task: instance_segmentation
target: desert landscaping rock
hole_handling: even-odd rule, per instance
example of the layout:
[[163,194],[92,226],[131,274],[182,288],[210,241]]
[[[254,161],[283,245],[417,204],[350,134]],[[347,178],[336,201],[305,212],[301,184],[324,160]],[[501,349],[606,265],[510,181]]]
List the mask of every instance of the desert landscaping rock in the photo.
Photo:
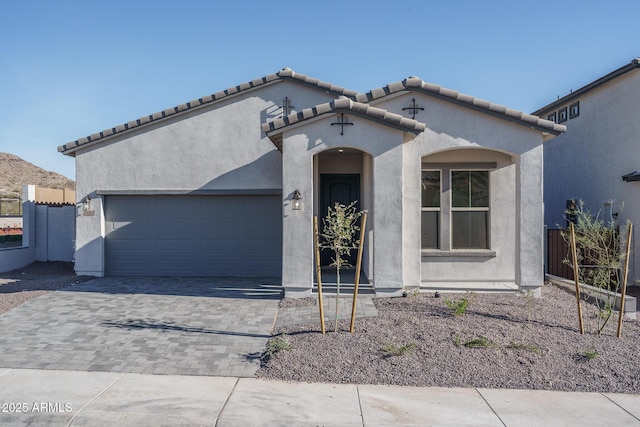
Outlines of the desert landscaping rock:
[[4,313],[9,310],[23,303],[49,292],[92,279],[90,276],[77,276],[74,271],[73,267],[73,263],[65,262],[36,262],[26,267],[8,272],[0,273],[0,314]]
[[288,335],[292,349],[279,352],[264,363],[258,373],[260,377],[290,381],[427,386],[526,389],[628,393],[640,393],[640,324],[636,321],[624,320],[622,339],[616,338],[617,312],[600,337],[594,333],[597,311],[593,305],[582,303],[587,333],[580,336],[574,296],[552,285],[544,285],[542,298],[492,294],[473,294],[465,315],[454,316],[444,301],[465,298],[466,294],[444,294],[438,299],[431,293],[399,298],[374,299],[379,316],[357,320],[355,334],[348,333],[349,320],[340,321],[338,333],[333,333],[333,324],[329,321],[326,335],[319,334],[319,324],[293,325],[277,329],[273,333]]
[[[586,330],[585,336],[579,333],[574,296],[550,284],[544,286],[541,299],[513,295],[473,294],[465,315],[454,316],[444,300],[456,301],[469,296],[464,294],[443,294],[438,299],[431,293],[409,296],[405,298],[374,298],[378,316],[357,319],[355,334],[348,333],[349,320],[340,320],[338,333],[333,333],[333,322],[327,322],[327,335],[319,334],[319,322],[291,325],[274,329],[273,335],[287,334],[291,344],[291,350],[279,352],[265,362],[257,373],[259,377],[289,381],[364,384],[525,389],[625,393],[640,394],[640,321],[624,320],[622,339],[615,338],[617,314],[612,318],[601,336],[594,334],[598,310],[592,305],[583,302]],[[71,263],[33,263],[27,268],[0,274],[0,314],[35,297],[92,278],[75,276]],[[318,310],[316,297],[280,300],[279,311],[291,308],[311,310],[313,315],[299,318],[314,318]],[[472,341],[486,343],[485,347],[470,347]],[[341,302],[350,301],[350,296],[344,295]]]

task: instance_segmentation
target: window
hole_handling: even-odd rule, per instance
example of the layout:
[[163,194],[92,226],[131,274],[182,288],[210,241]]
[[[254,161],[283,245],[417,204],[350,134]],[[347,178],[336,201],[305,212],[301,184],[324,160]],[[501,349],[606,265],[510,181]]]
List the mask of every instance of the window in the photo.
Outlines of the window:
[[554,112],[552,113],[547,116],[547,120],[551,121],[556,122],[556,112]]
[[464,164],[465,169],[460,169],[453,167],[462,165],[442,165],[440,170],[428,169],[429,164],[423,164],[421,187],[422,198],[421,215],[421,237],[422,249],[438,249],[442,251],[469,249],[490,249],[490,175],[488,170],[478,170],[471,168],[472,164]]
[[452,205],[451,212],[452,230],[451,234],[452,242],[452,249],[488,249],[489,191],[489,176],[488,171],[451,171],[452,191]]
[[422,171],[422,196],[421,229],[421,239],[423,248],[436,249],[440,249],[440,215],[441,171]]
[[580,105],[579,101],[575,103],[574,103],[569,106],[569,118],[572,119],[579,116],[580,114]]
[[562,123],[566,121],[567,121],[567,107],[565,107],[557,111],[557,123]]

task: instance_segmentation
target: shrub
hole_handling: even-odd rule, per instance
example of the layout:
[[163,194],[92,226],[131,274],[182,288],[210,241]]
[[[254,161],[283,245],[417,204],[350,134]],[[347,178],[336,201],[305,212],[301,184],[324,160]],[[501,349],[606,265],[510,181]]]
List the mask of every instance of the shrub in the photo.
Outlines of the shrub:
[[416,343],[411,343],[400,346],[395,345],[390,343],[388,343],[383,346],[382,351],[386,353],[390,356],[400,356],[408,354],[416,347]]
[[283,335],[276,337],[271,338],[268,342],[266,349],[261,358],[266,361],[272,357],[279,352],[282,351],[290,350],[292,347],[288,336],[283,334]]

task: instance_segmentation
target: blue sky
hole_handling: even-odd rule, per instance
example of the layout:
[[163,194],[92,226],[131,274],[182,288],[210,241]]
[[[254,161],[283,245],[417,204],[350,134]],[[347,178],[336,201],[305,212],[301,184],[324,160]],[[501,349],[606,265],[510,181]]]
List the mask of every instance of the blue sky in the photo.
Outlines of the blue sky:
[[640,57],[640,37],[637,33],[640,4],[637,0],[524,2],[507,0],[385,1],[340,0],[277,2],[180,0],[39,1],[25,0],[0,3],[0,148],[44,168],[75,178],[73,159],[57,153],[57,146],[87,135],[274,72],[286,66],[298,72],[362,92],[415,75],[425,80],[528,113]]

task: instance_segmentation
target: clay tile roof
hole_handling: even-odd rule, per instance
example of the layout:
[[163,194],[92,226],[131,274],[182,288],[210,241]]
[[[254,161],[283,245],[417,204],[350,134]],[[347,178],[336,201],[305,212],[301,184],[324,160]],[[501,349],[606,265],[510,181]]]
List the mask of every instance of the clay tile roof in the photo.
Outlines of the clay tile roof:
[[279,72],[246,82],[219,92],[170,108],[128,122],[74,141],[68,143],[58,147],[58,151],[64,154],[71,154],[77,149],[85,145],[99,141],[109,136],[123,133],[135,128],[185,112],[197,107],[209,104],[252,89],[279,81],[289,80],[310,86],[326,92],[330,92],[336,95],[354,97],[359,93],[351,90],[301,74],[296,73],[289,68],[283,68]]
[[504,106],[461,93],[451,89],[444,88],[438,85],[426,82],[415,76],[411,76],[402,81],[390,84],[382,88],[376,89],[364,94],[360,94],[355,97],[356,101],[364,103],[369,103],[373,101],[378,101],[386,96],[405,91],[416,91],[483,112],[523,125],[556,135],[566,131],[566,127],[549,120],[542,119],[534,115],[527,114],[517,110],[510,109]]
[[386,124],[411,133],[417,134],[421,132],[426,128],[425,124],[385,110],[366,104],[354,101],[352,99],[342,96],[330,102],[290,114],[286,117],[277,119],[262,125],[263,131],[271,137],[280,133],[285,127],[327,114],[346,111],[358,116]]

